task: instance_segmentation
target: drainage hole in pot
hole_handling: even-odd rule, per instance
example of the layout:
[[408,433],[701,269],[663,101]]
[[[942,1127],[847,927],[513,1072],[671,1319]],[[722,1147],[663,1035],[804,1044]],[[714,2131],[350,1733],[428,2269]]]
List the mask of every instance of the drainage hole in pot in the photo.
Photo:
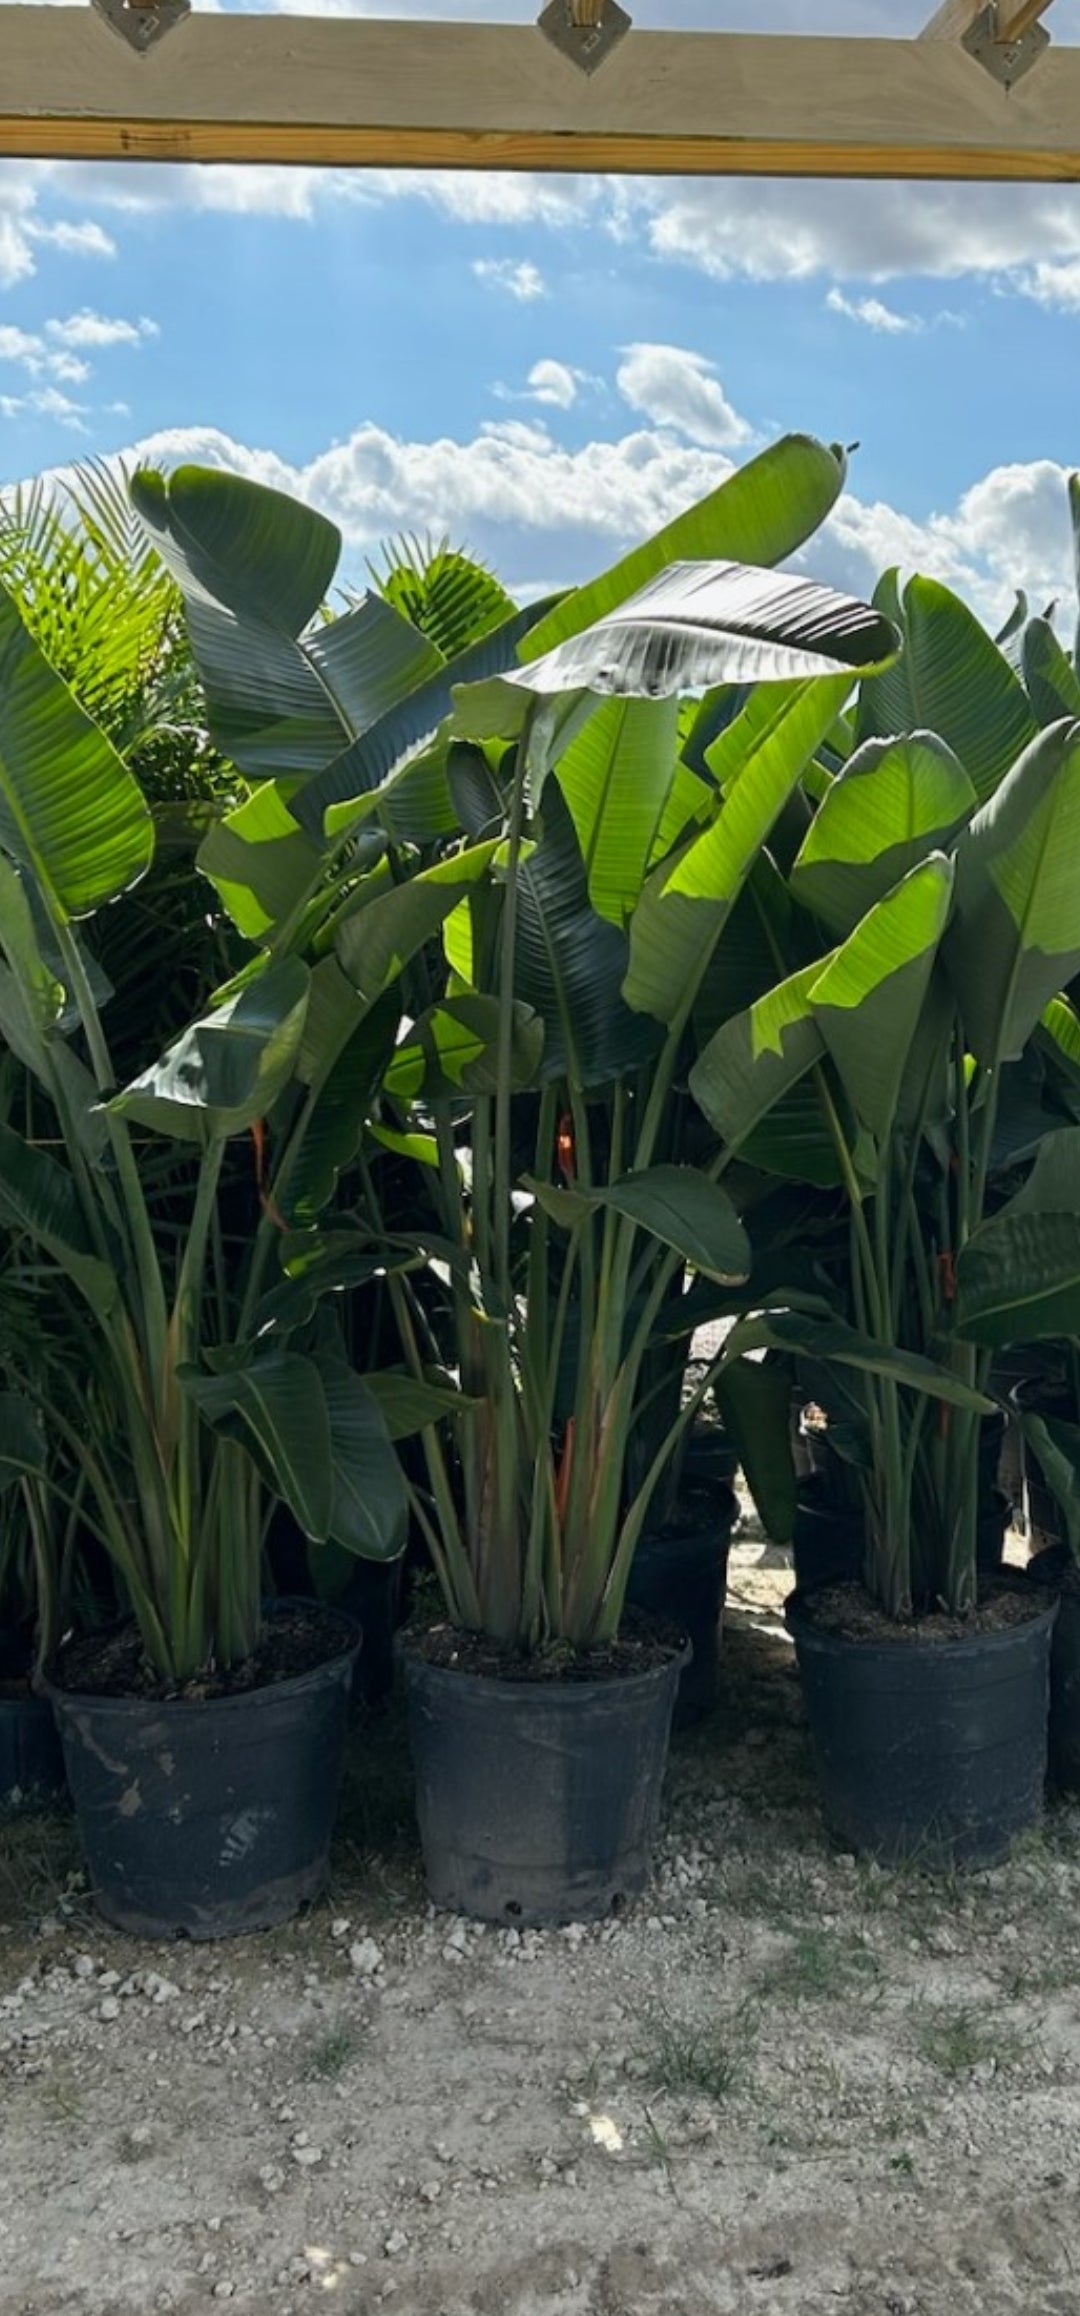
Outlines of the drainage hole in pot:
[[626,1895],[620,1891],[616,1891],[611,1897],[609,1911],[612,1916],[619,1917],[625,1913],[627,1904]]
[[515,1900],[510,1900],[505,1903],[504,1912],[509,1916],[513,1918],[521,1917],[522,1911],[521,1903]]

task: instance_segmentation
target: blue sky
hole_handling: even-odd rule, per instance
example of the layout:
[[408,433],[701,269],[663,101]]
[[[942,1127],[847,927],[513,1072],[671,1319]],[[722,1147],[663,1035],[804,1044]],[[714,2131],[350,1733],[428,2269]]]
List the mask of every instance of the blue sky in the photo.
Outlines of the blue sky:
[[[1073,589],[1063,477],[1080,459],[1080,189],[878,186],[129,168],[0,163],[0,484],[95,453],[220,460],[310,497],[342,524],[351,570],[403,528],[448,535],[488,557],[512,588],[543,588],[587,574],[704,490],[775,432],[796,426],[859,445],[842,505],[807,559],[819,575],[865,590],[888,561],[938,571],[994,617],[1021,583],[1041,598]],[[918,0],[835,0],[813,28],[882,33],[916,29]],[[716,22],[700,0],[635,7],[637,24]],[[798,0],[772,0],[767,15],[728,0],[727,24],[799,24]],[[1080,0],[1057,0],[1054,32],[1080,37]],[[529,16],[512,2],[485,12]]]

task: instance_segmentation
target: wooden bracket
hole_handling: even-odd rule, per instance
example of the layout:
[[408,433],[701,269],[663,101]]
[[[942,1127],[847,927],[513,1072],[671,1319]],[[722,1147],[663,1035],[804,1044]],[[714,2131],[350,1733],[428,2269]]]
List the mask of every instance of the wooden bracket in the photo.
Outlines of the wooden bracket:
[[144,54],[190,14],[190,0],[93,0],[93,5],[107,24],[137,53]]

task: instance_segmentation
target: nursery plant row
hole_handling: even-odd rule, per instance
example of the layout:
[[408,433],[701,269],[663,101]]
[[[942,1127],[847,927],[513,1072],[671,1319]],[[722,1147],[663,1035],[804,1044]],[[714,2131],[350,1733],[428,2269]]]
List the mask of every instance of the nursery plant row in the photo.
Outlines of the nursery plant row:
[[[992,1863],[1041,1810],[1052,1690],[1055,1776],[1077,1777],[1074,1555],[1080,1535],[1080,672],[1070,647],[1022,598],[996,637],[941,583],[888,573],[866,604],[803,576],[846,471],[836,447],[786,436],[590,584],[524,607],[463,552],[404,542],[352,593],[336,527],[310,506],[225,472],[189,467],[26,492],[0,512],[0,1699],[1,1787],[32,1787],[56,1722],[96,1902],[114,1924],[150,1935],[220,1936],[286,1919],[323,1883],[351,1697],[375,1672],[408,1561],[411,1607],[395,1639],[408,1700],[425,1871],[435,1904],[519,1924],[602,1915],[645,1886],[671,1719],[708,1705],[736,1462],[772,1538],[799,1547],[789,1608],[828,1826],[850,1848],[934,1863]],[[1005,1569],[997,1461],[1007,1416],[1062,1540],[1023,1571]],[[797,1493],[791,1407],[813,1407],[816,1476]]]

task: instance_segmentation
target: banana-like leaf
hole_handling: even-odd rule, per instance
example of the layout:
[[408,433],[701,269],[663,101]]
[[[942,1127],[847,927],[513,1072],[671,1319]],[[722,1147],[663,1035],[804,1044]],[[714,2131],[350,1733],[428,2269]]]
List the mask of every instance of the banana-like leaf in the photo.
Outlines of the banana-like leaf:
[[404,1480],[380,1404],[361,1377],[342,1360],[329,1353],[319,1353],[313,1363],[322,1386],[330,1433],[332,1497],[328,1531],[330,1540],[361,1558],[383,1562],[397,1557],[405,1547],[407,1531],[407,1501]]
[[679,700],[673,697],[660,701],[634,699],[605,701],[558,756],[559,783],[573,818],[586,868],[590,903],[598,914],[622,928],[639,897],[676,770]]
[[495,840],[459,851],[400,885],[384,890],[343,920],[334,936],[337,961],[366,1008],[373,1005],[427,941],[435,935],[452,909],[487,872],[498,849]]
[[364,1376],[365,1386],[381,1411],[389,1438],[394,1442],[413,1436],[424,1429],[469,1412],[480,1403],[447,1381],[419,1380],[403,1370],[376,1370]]
[[1080,718],[1080,681],[1072,662],[1063,649],[1048,619],[1035,617],[1029,621],[1023,632],[1021,666],[1024,682],[1036,716],[1041,724],[1050,724],[1064,717]]
[[303,900],[312,887],[324,857],[324,847],[299,827],[288,806],[285,784],[267,780],[239,806],[209,830],[198,851],[197,866],[215,887],[238,931],[258,942]]
[[121,1293],[117,1274],[93,1247],[72,1176],[49,1153],[26,1142],[8,1126],[0,1124],[0,1221],[14,1234],[24,1234],[72,1280],[99,1319],[106,1319],[116,1307]]
[[620,993],[630,955],[626,935],[595,911],[589,900],[585,868],[574,825],[556,777],[545,785],[541,838],[519,865],[515,970],[515,995],[542,1021],[544,1034],[543,1078],[567,1078],[578,1087],[601,1085],[618,1078],[651,1057],[660,1041],[656,1024],[627,1007]]
[[963,1338],[996,1346],[1080,1334],[1080,1127],[1067,1127],[1048,1133],[1039,1147],[1029,1176],[1011,1202],[975,1230],[958,1257],[954,1325]]
[[728,1196],[719,1185],[691,1167],[663,1164],[625,1175],[605,1188],[563,1190],[527,1177],[527,1184],[541,1205],[563,1227],[573,1227],[588,1210],[611,1209],[637,1225],[650,1236],[679,1254],[695,1271],[723,1285],[739,1285],[749,1278],[752,1258],[749,1240]]
[[842,451],[802,435],[789,435],[776,442],[596,579],[570,593],[535,623],[526,643],[530,658],[537,658],[603,618],[672,562],[709,556],[762,565],[776,564],[792,554],[824,522],[843,486],[847,465]]
[[728,1360],[715,1381],[714,1394],[723,1425],[734,1449],[765,1532],[774,1543],[785,1544],[791,1541],[796,1511],[796,1478],[791,1447],[792,1370],[789,1361],[766,1358]]
[[[310,1012],[296,1069],[303,1076],[306,1049],[313,1101],[302,1133],[294,1147],[286,1182],[280,1188],[280,1201],[289,1220],[301,1226],[315,1221],[332,1197],[340,1174],[355,1158],[396,1043],[400,1021],[400,997],[393,987],[367,1011],[328,1064],[327,1056],[331,1043],[324,1018],[324,1042],[320,1052],[307,1049]],[[320,964],[312,975],[313,993],[324,968]],[[360,1005],[349,990],[354,1007]]]
[[932,851],[940,849],[976,808],[976,793],[956,755],[931,733],[916,732],[905,738],[867,742],[850,759],[835,780],[814,817],[790,876],[791,894],[816,915],[834,937],[846,938],[866,912]]
[[1080,724],[1064,720],[1035,739],[956,843],[955,917],[943,954],[959,1004],[969,1050],[986,1066],[1018,1057],[1047,1005],[1080,968],[1080,883],[1074,871],[1080,852]]
[[857,1117],[881,1143],[892,1131],[908,1059],[952,901],[953,865],[939,852],[912,870],[896,888],[873,906],[810,987],[810,1002],[815,1019]]
[[885,672],[871,676],[861,687],[857,720],[857,740],[927,729],[938,735],[960,760],[981,802],[989,798],[1039,728],[1021,681],[971,610],[942,583],[917,574],[899,597],[894,573],[889,573],[876,590],[875,601],[886,617],[899,620],[904,647],[900,657]]
[[[538,614],[534,605],[483,636],[436,673],[397,700],[307,784],[297,796],[295,810],[300,824],[319,839],[348,824],[349,813],[339,814],[335,808],[348,807],[397,778],[432,741],[450,716],[457,687],[475,684],[513,667],[518,643]],[[395,808],[396,834],[408,835],[407,782],[402,779]]]
[[[470,993],[443,999],[428,1009],[411,1026],[386,1070],[383,1088],[390,1097],[405,1102],[420,1102],[425,1108],[495,1091],[499,1081],[498,1039],[500,1008],[497,998]],[[519,1001],[513,1005],[512,1038],[509,1060],[510,1083],[514,1091],[523,1091],[536,1082],[544,1051],[544,1029],[539,1017]]]
[[309,972],[299,958],[287,958],[267,968],[210,1013],[189,1027],[159,1060],[112,1099],[108,1107],[162,1133],[203,1143],[212,1137],[241,1133],[269,1111],[294,1069],[300,1047],[308,1001]]
[[582,688],[602,694],[656,699],[722,683],[781,682],[864,671],[889,663],[900,642],[894,627],[870,606],[813,582],[734,562],[673,563],[604,618],[522,668],[511,680],[536,694],[563,693]]
[[763,729],[756,702],[744,709],[724,750],[731,786],[715,818],[676,857],[651,876],[631,921],[629,969],[623,991],[630,1006],[670,1024],[695,996],[732,909],[791,792],[848,693],[848,676],[776,688],[774,713]]
[[233,1361],[221,1360],[212,1374],[180,1370],[180,1381],[206,1423],[245,1448],[289,1508],[304,1535],[319,1541],[330,1535],[334,1497],[331,1424],[321,1375],[312,1360],[288,1349],[275,1349],[251,1358],[239,1353]]
[[149,866],[153,851],[153,823],[140,788],[103,732],[86,715],[32,638],[12,595],[0,583],[0,850],[36,883],[51,913],[59,920],[85,917],[126,890]]
[[704,1049],[690,1072],[690,1093],[727,1146],[737,1150],[825,1053],[824,1039],[811,1005],[811,992],[823,969],[820,960],[772,988],[752,1006],[722,1025]]
[[1040,1050],[1049,1056],[1056,1069],[1075,1086],[1080,1085],[1080,1019],[1072,1002],[1062,995],[1051,999],[1041,1015],[1035,1041]]
[[820,1362],[836,1362],[841,1366],[891,1380],[926,1397],[982,1414],[995,1413],[995,1403],[938,1362],[871,1337],[841,1320],[823,1320],[792,1312],[779,1311],[737,1322],[727,1340],[727,1354],[733,1358],[747,1352],[769,1349],[800,1353]]
[[22,1477],[44,1477],[47,1467],[45,1439],[40,1416],[27,1399],[13,1391],[0,1391],[0,1494]]

